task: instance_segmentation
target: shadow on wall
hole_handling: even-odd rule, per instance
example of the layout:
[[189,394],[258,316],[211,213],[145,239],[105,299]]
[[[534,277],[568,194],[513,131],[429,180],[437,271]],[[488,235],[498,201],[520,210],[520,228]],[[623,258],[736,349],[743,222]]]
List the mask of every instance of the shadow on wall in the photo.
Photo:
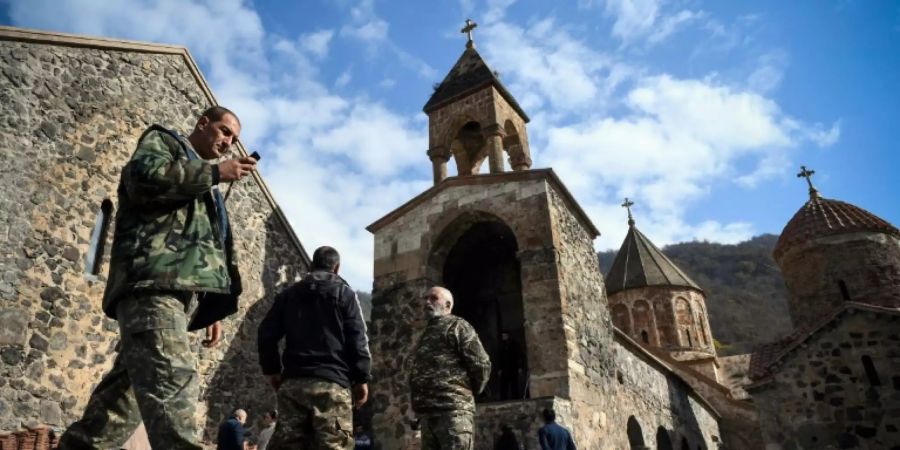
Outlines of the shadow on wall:
[[[680,443],[679,448],[689,449],[707,449],[707,444],[704,440],[703,432],[691,406],[689,391],[691,387],[677,377],[671,375],[667,377],[670,405],[678,415],[677,417],[676,430],[667,430],[662,427],[658,428],[656,437],[657,447],[661,450],[675,448],[672,441]],[[690,447],[684,447],[685,442]]]
[[[288,283],[298,279],[306,270],[298,256],[296,262],[286,260],[292,256],[283,249],[289,245],[281,224],[273,212],[266,221],[265,228],[266,238],[265,253],[261,262],[262,271],[260,279],[264,293],[260,299],[251,298],[254,291],[249,284],[250,274],[243,273],[245,293],[241,297],[241,304],[252,302],[243,317],[236,317],[231,321],[241,321],[238,325],[225,328],[235,334],[228,342],[228,347],[209,381],[207,389],[203,394],[208,408],[204,431],[204,440],[215,442],[219,425],[234,408],[242,408],[248,412],[247,428],[256,431],[263,413],[276,408],[276,398],[274,390],[266,383],[259,366],[257,348],[257,331],[259,325],[271,307],[274,297]],[[284,237],[280,243],[275,239],[280,236]],[[246,254],[242,258],[248,258],[254,256]]]

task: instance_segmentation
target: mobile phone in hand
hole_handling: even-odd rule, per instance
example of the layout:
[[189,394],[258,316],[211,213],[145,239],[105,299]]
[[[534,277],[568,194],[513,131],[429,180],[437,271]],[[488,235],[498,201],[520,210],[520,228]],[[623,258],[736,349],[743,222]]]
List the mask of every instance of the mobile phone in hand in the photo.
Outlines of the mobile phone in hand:
[[258,161],[261,159],[261,155],[256,151],[255,151],[249,155],[249,156],[257,161]]

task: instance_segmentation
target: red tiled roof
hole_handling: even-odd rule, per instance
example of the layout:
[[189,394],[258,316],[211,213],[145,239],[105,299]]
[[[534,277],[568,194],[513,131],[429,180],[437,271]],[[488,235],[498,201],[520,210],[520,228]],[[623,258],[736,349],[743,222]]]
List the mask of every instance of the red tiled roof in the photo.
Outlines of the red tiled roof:
[[774,254],[777,261],[789,248],[818,237],[839,234],[861,231],[869,231],[882,232],[900,238],[900,231],[890,223],[859,207],[842,201],[822,198],[816,194],[800,208],[784,228],[775,247]]

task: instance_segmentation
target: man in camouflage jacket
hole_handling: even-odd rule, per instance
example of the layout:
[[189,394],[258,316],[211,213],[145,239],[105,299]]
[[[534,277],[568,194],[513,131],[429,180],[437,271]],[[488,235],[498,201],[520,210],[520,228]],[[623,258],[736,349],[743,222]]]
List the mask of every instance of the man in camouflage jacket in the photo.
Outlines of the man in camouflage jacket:
[[489,378],[491,363],[473,327],[461,318],[450,314],[453,304],[452,294],[445,288],[433,287],[424,295],[425,311],[428,322],[414,352],[412,369],[410,378],[412,407],[421,422],[422,450],[470,450],[473,444],[475,407],[474,396],[483,390]]
[[118,192],[119,201],[108,280],[103,301],[103,312],[118,321],[121,337],[118,354],[110,372],[105,375],[91,395],[82,419],[72,424],[61,439],[60,449],[120,448],[143,419],[153,449],[200,449],[195,411],[199,393],[196,356],[190,347],[188,330],[207,328],[206,347],[216,345],[222,333],[218,321],[236,311],[241,284],[224,202],[218,190],[218,183],[239,180],[256,169],[253,158],[231,159],[217,164],[212,162],[224,156],[241,132],[238,118],[226,108],[213,107],[203,112],[190,136],[185,138],[156,124],[144,132],[131,159],[123,169]]

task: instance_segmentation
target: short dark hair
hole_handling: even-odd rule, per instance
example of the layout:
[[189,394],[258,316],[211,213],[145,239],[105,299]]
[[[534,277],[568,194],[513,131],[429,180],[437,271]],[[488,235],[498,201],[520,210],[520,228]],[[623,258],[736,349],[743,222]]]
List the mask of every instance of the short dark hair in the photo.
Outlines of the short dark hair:
[[546,423],[554,422],[556,418],[556,414],[554,410],[552,409],[543,409],[542,414],[544,419]]
[[315,250],[313,258],[311,270],[334,270],[340,263],[340,256],[335,248],[328,246],[322,246]]
[[269,417],[274,420],[277,420],[278,416],[278,411],[273,409],[268,412]]
[[215,122],[220,120],[226,115],[230,115],[234,117],[240,125],[240,120],[234,112],[229,109],[225,107],[216,105],[206,109],[201,115],[200,117],[207,117],[210,122]]

